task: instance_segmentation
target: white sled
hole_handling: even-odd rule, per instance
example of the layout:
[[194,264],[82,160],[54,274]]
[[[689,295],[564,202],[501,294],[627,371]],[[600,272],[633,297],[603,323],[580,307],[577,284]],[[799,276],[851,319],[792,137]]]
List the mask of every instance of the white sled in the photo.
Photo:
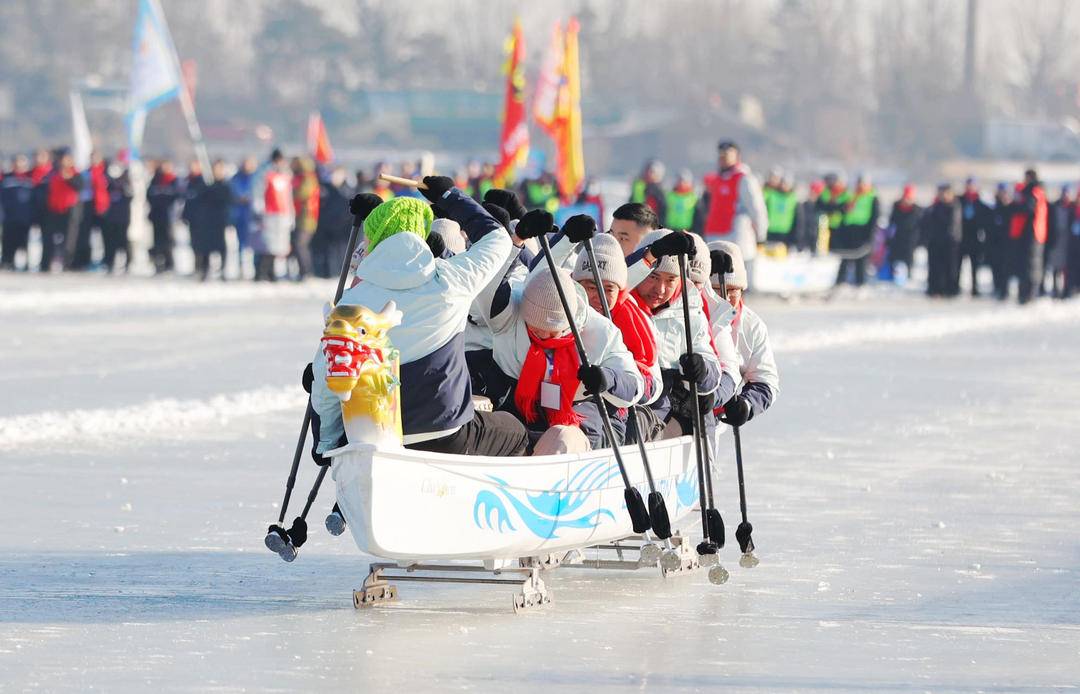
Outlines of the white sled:
[[785,296],[803,294],[823,293],[829,291],[835,283],[841,259],[834,254],[823,254],[813,255],[807,252],[793,252],[782,258],[777,258],[765,253],[759,253],[753,262],[752,287],[755,292],[774,294]]

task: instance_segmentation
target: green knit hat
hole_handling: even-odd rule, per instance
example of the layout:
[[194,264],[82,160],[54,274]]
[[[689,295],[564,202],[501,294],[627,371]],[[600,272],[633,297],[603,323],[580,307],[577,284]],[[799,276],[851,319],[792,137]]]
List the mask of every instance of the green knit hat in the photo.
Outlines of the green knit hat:
[[400,232],[411,232],[426,241],[434,215],[429,204],[417,198],[405,197],[395,197],[380,204],[365,218],[363,227],[367,243],[368,254],[382,241],[391,236]]

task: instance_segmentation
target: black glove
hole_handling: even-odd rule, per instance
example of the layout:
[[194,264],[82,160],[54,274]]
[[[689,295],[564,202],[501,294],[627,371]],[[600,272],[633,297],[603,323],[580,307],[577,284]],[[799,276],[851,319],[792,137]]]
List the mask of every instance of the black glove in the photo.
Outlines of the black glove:
[[310,394],[312,387],[314,378],[313,369],[313,363],[308,363],[305,368],[302,377],[302,385],[306,393]]
[[578,378],[584,386],[586,394],[591,395],[607,392],[611,386],[611,381],[604,368],[597,365],[592,365],[588,366],[580,366],[578,373]]
[[720,250],[710,250],[711,270],[709,275],[717,275],[722,276],[734,271],[732,259],[728,253]]
[[579,243],[594,238],[597,232],[597,225],[595,220],[590,215],[580,214],[571,217],[567,220],[562,229],[566,237],[573,243]]
[[374,209],[384,201],[380,197],[372,193],[361,193],[356,195],[350,200],[349,207],[350,212],[354,217],[354,224],[359,226]]
[[425,176],[422,180],[427,189],[419,189],[422,195],[428,200],[433,203],[438,203],[446,192],[454,187],[454,182],[452,178],[444,176]]
[[706,363],[703,357],[698,354],[682,354],[679,359],[681,374],[684,380],[694,383],[699,383],[703,380],[707,373]]
[[543,209],[536,209],[525,214],[521,219],[516,227],[515,234],[519,238],[524,239],[535,238],[553,231],[557,231],[554,225],[554,220],[552,214]]
[[487,191],[484,196],[484,202],[489,202],[498,205],[507,211],[511,219],[515,219],[519,220],[528,212],[515,192],[503,189],[494,188]]
[[675,231],[658,239],[651,244],[649,248],[650,253],[656,258],[667,256],[675,256],[683,254],[693,258],[697,247],[688,233],[679,231]]
[[747,399],[739,395],[734,395],[724,406],[724,411],[721,417],[721,421],[734,427],[738,427],[744,425],[749,419],[752,413],[751,405]]
[[427,245],[432,254],[436,258],[441,258],[446,252],[446,245],[441,235],[433,233],[429,233],[426,238]]
[[489,215],[496,219],[505,230],[509,231],[510,223],[510,217],[508,212],[500,206],[494,203],[488,202],[484,202],[482,205]]

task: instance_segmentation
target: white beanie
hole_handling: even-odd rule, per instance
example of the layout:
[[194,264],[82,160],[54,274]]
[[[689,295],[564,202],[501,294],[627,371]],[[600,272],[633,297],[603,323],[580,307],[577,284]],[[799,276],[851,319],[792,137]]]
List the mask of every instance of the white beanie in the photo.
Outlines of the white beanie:
[[745,265],[740,247],[733,242],[717,240],[708,243],[708,250],[718,250],[727,253],[732,259],[733,273],[726,273],[723,279],[725,284],[729,287],[735,287],[746,290],[748,285],[747,276]]
[[[652,270],[656,272],[661,272],[679,276],[680,274],[677,257],[673,256],[665,256],[658,259]],[[663,228],[648,232],[642,239],[637,249],[646,248],[659,239],[671,233],[670,229]]]
[[695,254],[693,258],[688,258],[688,277],[691,282],[698,284],[709,284],[709,276],[711,272],[711,260],[709,254],[709,250],[703,238],[699,234],[689,233],[695,245]]
[[447,250],[454,254],[463,253],[466,249],[466,239],[458,222],[447,218],[438,218],[433,220],[430,227],[429,234],[435,234],[441,237],[445,245]]
[[[620,289],[625,289],[627,285],[627,266],[620,246],[615,237],[608,234],[599,234],[593,239],[592,244],[601,281],[610,281],[618,285]],[[582,248],[580,252],[571,277],[576,281],[589,280],[594,280],[591,266],[587,252]]]
[[[525,287],[519,313],[528,326],[544,330],[563,331],[569,329],[569,323],[563,310],[551,271],[545,268],[532,277]],[[577,312],[577,296],[572,279],[564,269],[557,268],[558,276],[571,311]]]

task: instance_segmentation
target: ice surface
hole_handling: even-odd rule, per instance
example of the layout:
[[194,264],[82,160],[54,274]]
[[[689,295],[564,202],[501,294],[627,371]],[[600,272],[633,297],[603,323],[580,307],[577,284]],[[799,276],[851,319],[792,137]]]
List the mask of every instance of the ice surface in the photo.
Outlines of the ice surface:
[[[1025,312],[988,302],[936,303],[908,294],[792,304],[754,300],[776,338],[784,390],[775,408],[743,430],[747,489],[759,567],[741,569],[733,540],[720,554],[732,577],[724,586],[711,585],[705,572],[663,580],[654,572],[555,571],[545,577],[555,602],[540,612],[514,616],[509,588],[400,584],[401,604],[359,611],[350,604],[368,563],[346,536],[332,539],[321,527],[330,496],[316,503],[311,541],[289,566],[261,546],[266,524],[275,519],[303,408],[298,374],[317,346],[322,307],[333,285],[199,287],[185,281],[0,275],[0,464],[3,469],[0,560],[0,691],[70,690],[471,691],[643,689],[698,691],[1064,691],[1080,683],[1080,307],[1040,304]],[[721,459],[718,500],[730,528],[738,523],[738,497],[731,451]],[[297,512],[316,470],[305,461],[295,500]]]

